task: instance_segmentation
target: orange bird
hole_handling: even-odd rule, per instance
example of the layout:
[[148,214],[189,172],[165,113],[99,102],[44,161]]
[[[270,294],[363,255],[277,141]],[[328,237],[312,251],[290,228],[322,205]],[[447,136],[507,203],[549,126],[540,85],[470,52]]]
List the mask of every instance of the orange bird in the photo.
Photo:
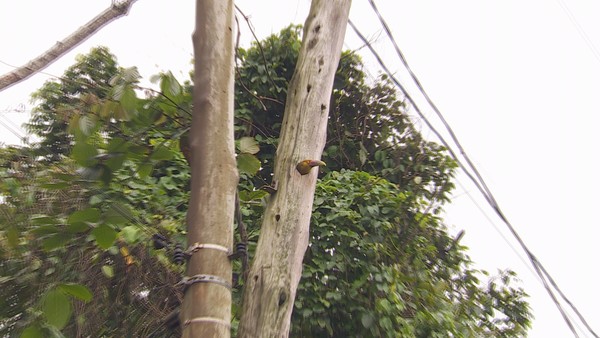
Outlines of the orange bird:
[[304,175],[308,174],[313,167],[318,166],[325,166],[326,164],[325,162],[317,160],[304,160],[300,162],[299,162],[296,167],[297,171],[302,175]]

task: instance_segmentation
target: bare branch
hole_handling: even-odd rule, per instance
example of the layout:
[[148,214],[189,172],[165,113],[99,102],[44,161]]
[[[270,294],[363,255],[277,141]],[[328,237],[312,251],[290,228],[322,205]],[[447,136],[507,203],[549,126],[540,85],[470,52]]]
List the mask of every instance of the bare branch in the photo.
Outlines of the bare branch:
[[10,72],[0,76],[0,91],[1,91],[26,79],[38,72],[44,69],[68,52],[86,40],[110,22],[122,16],[127,15],[130,8],[137,0],[126,0],[122,1],[113,1],[111,6],[102,12],[86,24],[70,35],[63,40],[58,42],[44,53],[20,67]]

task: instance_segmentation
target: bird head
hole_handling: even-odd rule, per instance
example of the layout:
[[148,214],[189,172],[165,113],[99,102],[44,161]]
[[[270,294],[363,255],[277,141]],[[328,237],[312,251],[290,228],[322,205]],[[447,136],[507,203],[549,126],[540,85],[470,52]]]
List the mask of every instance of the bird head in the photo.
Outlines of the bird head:
[[304,175],[308,174],[313,167],[318,166],[326,166],[326,163],[322,161],[318,160],[313,160],[307,159],[309,160],[304,160],[298,163],[296,167],[297,171],[302,175]]

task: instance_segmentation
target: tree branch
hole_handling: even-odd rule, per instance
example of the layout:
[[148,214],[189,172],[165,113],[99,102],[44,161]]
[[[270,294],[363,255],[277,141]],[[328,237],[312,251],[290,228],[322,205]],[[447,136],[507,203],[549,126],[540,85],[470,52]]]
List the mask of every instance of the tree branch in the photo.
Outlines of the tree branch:
[[58,42],[44,53],[15,70],[0,76],[0,91],[1,91],[28,78],[47,67],[65,54],[90,37],[110,22],[122,16],[126,15],[131,7],[137,0],[127,0],[119,1],[113,0],[112,5],[76,31],[63,40]]

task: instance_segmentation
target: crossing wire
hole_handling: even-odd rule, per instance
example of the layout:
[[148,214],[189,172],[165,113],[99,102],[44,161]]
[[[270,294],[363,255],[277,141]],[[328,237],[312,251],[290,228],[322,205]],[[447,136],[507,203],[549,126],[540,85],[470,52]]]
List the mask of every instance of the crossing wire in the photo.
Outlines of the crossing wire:
[[[466,153],[451,127],[445,119],[440,111],[431,99],[410,67],[406,59],[398,46],[388,25],[376,6],[374,0],[369,0],[370,4],[382,25],[394,47],[399,58],[422,94],[430,106],[442,122],[470,168],[477,178],[467,172],[466,168],[460,162],[445,140],[441,135],[431,124],[422,113],[414,101],[389,70],[370,44],[368,46],[384,70],[398,86],[413,106],[415,110],[447,148],[459,165],[480,191],[497,215],[505,224],[524,250],[541,280],[545,288],[560,312],[563,318],[573,333],[575,337],[579,336],[574,327],[551,288],[549,284],[556,290],[565,302],[569,305],[589,331],[594,337],[598,337],[578,310],[570,300],[565,296],[552,277],[527,246],[517,232],[500,208],[493,195],[479,172]],[[350,25],[360,38],[366,43],[366,40],[351,21]]]

